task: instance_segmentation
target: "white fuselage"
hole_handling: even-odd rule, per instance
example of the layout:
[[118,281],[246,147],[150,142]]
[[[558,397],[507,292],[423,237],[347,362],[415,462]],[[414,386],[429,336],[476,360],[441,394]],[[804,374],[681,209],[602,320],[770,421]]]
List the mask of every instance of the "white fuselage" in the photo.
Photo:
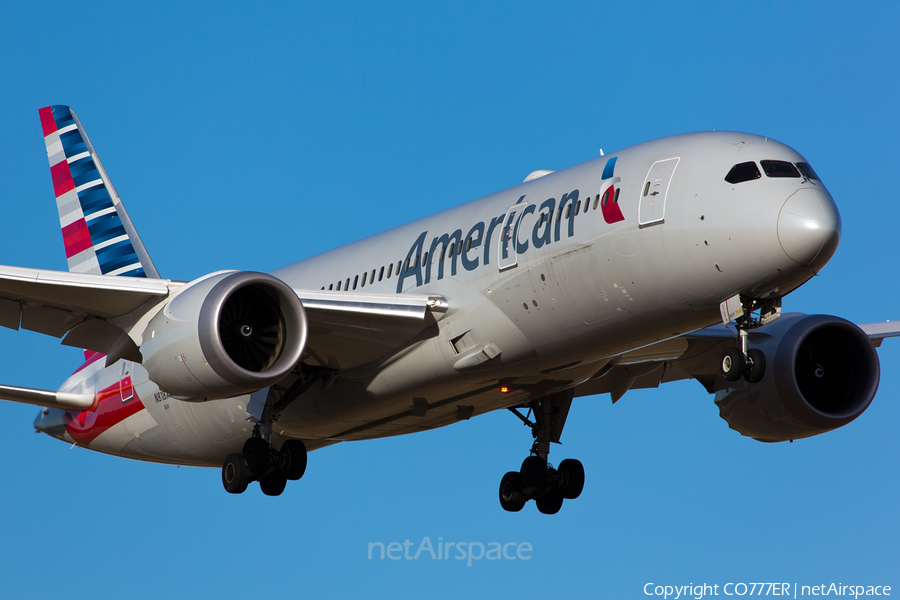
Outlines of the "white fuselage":
[[[316,383],[283,411],[273,426],[275,435],[302,438],[310,450],[339,441],[397,435],[437,427],[575,386],[595,375],[614,357],[718,322],[720,302],[739,293],[757,299],[781,297],[811,278],[833,253],[840,227],[836,206],[821,182],[800,178],[765,177],[730,185],[724,178],[734,164],[761,160],[804,161],[787,146],[759,136],[728,132],[682,134],[641,144],[539,178],[273,271],[273,275],[295,289],[371,294],[434,293],[449,300],[448,313],[402,351],[371,364],[338,370],[337,378]],[[45,409],[35,426],[53,435],[103,452],[149,461],[219,466],[227,454],[238,451],[254,426],[248,412],[249,396],[194,403],[177,400],[160,391],[140,365],[120,362],[105,369],[100,360],[73,375],[60,389],[97,392],[120,385],[124,372],[129,372],[136,398],[119,395],[101,430],[82,435],[77,414]],[[820,223],[828,231],[809,237],[803,219]],[[789,219],[796,212],[800,225]]]

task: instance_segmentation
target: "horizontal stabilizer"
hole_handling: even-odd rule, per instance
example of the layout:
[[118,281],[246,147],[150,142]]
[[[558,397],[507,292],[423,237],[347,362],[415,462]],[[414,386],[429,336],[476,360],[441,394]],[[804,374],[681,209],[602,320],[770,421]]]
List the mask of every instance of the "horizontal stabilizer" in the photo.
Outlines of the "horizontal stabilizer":
[[95,394],[61,392],[55,392],[43,390],[0,385],[0,400],[4,400],[26,404],[68,410],[86,410],[92,408],[95,403]]

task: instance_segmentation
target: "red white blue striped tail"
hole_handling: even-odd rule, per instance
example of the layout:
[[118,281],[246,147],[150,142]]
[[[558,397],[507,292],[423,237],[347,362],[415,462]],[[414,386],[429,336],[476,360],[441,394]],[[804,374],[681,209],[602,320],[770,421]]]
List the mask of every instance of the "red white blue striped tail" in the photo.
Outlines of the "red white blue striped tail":
[[39,110],[59,214],[66,254],[70,272],[158,278],[159,275],[75,113],[68,106],[54,105]]

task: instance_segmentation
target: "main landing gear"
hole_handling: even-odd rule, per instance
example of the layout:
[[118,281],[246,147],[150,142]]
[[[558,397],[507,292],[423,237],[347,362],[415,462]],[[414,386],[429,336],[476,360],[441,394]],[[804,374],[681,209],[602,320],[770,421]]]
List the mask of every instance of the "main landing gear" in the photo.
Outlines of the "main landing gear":
[[261,491],[268,496],[278,496],[284,491],[287,481],[300,479],[305,472],[307,464],[307,449],[301,440],[288,440],[283,443],[280,450],[276,450],[267,439],[260,435],[258,426],[254,431],[254,435],[245,442],[242,453],[234,453],[227,456],[222,469],[222,481],[227,492],[235,494],[243,493],[252,481],[259,481]]
[[[722,356],[718,373],[727,381],[732,382],[739,380],[742,376],[748,383],[756,383],[762,380],[765,373],[766,366],[764,353],[758,349],[749,347],[749,330],[762,326],[780,316],[781,303],[780,299],[772,300],[766,302],[741,297],[742,315],[734,320],[738,333],[738,347],[728,347]],[[760,318],[755,318],[752,314],[754,310],[760,310]]]
[[501,480],[499,491],[500,503],[504,510],[511,512],[519,512],[529,500],[534,500],[540,513],[554,514],[559,511],[565,499],[575,499],[581,494],[584,484],[584,470],[580,461],[573,459],[563,460],[556,469],[547,461],[551,442],[558,443],[575,392],[569,391],[535,400],[528,405],[530,417],[533,413],[533,422],[513,408],[508,409],[530,427],[535,440],[530,455],[523,462],[520,470],[506,473]]

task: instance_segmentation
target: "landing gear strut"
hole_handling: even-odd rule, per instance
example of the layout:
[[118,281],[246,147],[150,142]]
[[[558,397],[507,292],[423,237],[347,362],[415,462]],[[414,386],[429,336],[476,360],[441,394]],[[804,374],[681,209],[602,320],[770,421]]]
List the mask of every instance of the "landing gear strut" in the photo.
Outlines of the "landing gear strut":
[[[774,300],[764,301],[740,297],[742,308],[741,315],[734,320],[738,333],[738,346],[727,348],[722,356],[718,373],[727,381],[732,382],[739,380],[742,376],[748,383],[756,383],[762,380],[766,367],[764,353],[758,349],[749,347],[749,331],[771,321],[780,315],[781,303],[780,298]],[[760,310],[760,315],[758,319],[753,316],[754,310]]]
[[243,493],[252,481],[259,481],[261,491],[266,495],[277,496],[283,492],[287,481],[300,479],[305,472],[307,464],[307,453],[305,445],[299,440],[286,440],[278,451],[271,444],[271,435],[261,435],[261,427],[257,425],[252,436],[245,442],[242,452],[228,455],[222,469],[222,481],[227,492],[235,494]]
[[[523,462],[520,470],[506,473],[501,480],[499,491],[500,503],[504,510],[511,512],[519,512],[530,499],[534,499],[540,513],[554,514],[559,511],[565,499],[575,499],[581,494],[584,484],[584,470],[580,461],[573,459],[563,460],[556,469],[548,461],[551,442],[558,443],[574,394],[573,390],[533,400],[527,405],[529,412],[527,417],[514,408],[508,409],[531,428],[534,441],[531,453]],[[533,415],[534,422],[528,418]]]
[[307,467],[307,449],[302,441],[293,439],[286,440],[278,451],[272,444],[272,425],[289,405],[307,391],[316,382],[323,381],[326,387],[334,380],[334,370],[299,365],[296,378],[289,387],[274,386],[259,391],[259,396],[252,394],[248,410],[257,421],[251,437],[246,440],[241,453],[230,454],[226,459],[222,471],[223,484],[227,492],[241,494],[252,481],[258,481],[264,495],[277,496],[283,492],[287,482],[301,479]]

